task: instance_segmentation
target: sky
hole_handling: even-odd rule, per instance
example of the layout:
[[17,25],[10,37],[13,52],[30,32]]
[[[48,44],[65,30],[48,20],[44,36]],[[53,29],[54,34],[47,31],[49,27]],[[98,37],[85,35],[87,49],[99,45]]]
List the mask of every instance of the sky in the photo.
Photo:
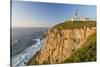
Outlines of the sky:
[[96,6],[94,5],[83,5],[69,4],[49,3],[38,2],[24,1],[12,1],[12,27],[51,27],[55,25],[63,22],[69,19],[74,16],[74,15],[77,9],[78,11],[78,15],[84,17],[88,17],[92,19],[96,19]]

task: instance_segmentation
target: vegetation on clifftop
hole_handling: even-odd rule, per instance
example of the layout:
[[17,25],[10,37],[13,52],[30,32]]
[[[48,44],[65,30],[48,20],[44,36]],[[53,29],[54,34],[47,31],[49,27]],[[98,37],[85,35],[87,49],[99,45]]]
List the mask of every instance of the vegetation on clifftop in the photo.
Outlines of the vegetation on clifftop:
[[96,21],[66,21],[63,23],[61,23],[54,26],[53,29],[56,28],[60,30],[65,29],[71,29],[78,28],[91,27],[89,28],[93,27],[96,27]]

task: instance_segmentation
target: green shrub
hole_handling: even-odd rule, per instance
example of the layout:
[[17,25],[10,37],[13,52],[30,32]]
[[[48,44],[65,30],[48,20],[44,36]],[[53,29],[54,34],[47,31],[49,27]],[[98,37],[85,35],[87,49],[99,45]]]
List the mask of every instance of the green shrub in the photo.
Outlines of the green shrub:
[[96,61],[96,33],[93,34],[87,38],[87,42],[84,44],[85,46],[78,49],[67,59],[62,63],[66,63],[77,62],[83,62]]

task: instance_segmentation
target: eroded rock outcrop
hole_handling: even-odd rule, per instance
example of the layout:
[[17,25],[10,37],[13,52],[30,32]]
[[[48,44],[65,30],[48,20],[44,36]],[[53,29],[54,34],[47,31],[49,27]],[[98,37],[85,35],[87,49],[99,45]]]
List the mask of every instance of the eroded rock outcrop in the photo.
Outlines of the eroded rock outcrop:
[[87,28],[89,27],[85,28],[80,28],[76,29],[78,28],[72,29],[64,29],[60,30],[55,28],[56,29],[52,29],[47,32],[47,35],[45,39],[44,38],[44,43],[43,47],[39,53],[35,58],[35,62],[39,64],[49,63],[52,64],[59,63],[63,62],[66,58],[70,58],[69,57],[76,49],[82,47],[80,46],[84,45],[85,42],[87,37],[96,31],[96,27]]

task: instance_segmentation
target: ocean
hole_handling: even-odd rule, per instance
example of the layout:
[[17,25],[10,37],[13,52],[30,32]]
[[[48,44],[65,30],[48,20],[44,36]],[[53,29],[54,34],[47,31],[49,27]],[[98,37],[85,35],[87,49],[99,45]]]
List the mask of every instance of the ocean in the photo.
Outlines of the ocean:
[[26,64],[31,57],[32,59],[32,56],[36,54],[36,52],[40,50],[43,44],[43,40],[42,39],[44,34],[47,30],[49,28],[12,28],[11,33],[11,52],[12,66],[21,66]]

